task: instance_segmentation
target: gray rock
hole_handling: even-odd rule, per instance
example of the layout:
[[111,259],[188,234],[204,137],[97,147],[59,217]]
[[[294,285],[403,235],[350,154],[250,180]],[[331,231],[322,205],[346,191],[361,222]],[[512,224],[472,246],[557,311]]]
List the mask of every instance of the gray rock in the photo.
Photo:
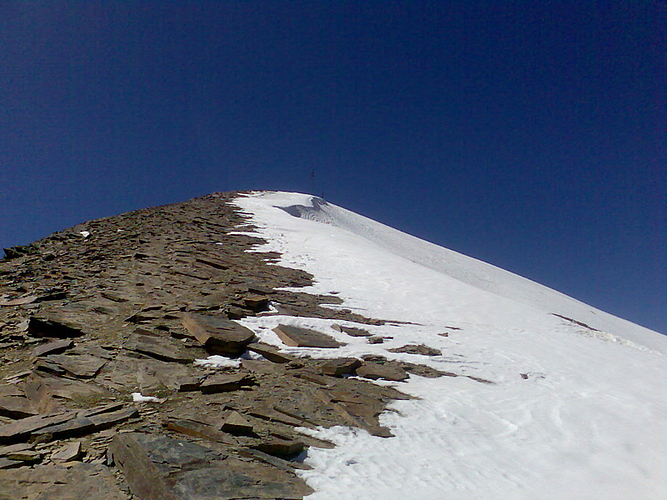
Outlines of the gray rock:
[[113,439],[109,449],[112,454],[114,462],[121,470],[133,494],[141,500],[179,500],[163,479],[160,473],[148,456],[147,450],[129,434],[117,434]]

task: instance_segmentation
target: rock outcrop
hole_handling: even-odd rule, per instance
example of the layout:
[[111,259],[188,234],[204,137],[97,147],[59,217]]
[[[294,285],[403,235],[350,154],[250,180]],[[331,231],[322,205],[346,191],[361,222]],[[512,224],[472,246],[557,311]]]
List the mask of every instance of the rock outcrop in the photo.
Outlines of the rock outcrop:
[[[89,222],[49,236],[26,247],[7,250],[0,271],[0,498],[85,500],[274,498],[299,499],[312,491],[295,472],[306,467],[302,459],[308,447],[332,447],[330,443],[299,433],[297,429],[343,425],[360,427],[377,436],[392,436],[377,418],[391,400],[409,397],[390,387],[377,385],[369,379],[405,380],[409,372],[427,376],[445,375],[404,363],[353,358],[321,360],[290,354],[258,341],[254,333],[233,320],[260,314],[284,314],[297,317],[325,318],[359,325],[337,327],[349,336],[369,336],[363,325],[380,325],[384,322],[344,310],[321,307],[327,303],[341,303],[335,296],[315,296],[283,289],[310,285],[313,277],[302,271],[276,266],[276,253],[247,252],[263,240],[245,234],[253,229],[241,212],[229,203],[236,193],[210,195],[179,204],[153,208]],[[343,345],[325,333],[282,325],[275,330],[287,346],[330,349]],[[224,356],[230,363],[217,369],[194,361],[212,355]],[[411,346],[406,352],[422,353]]]

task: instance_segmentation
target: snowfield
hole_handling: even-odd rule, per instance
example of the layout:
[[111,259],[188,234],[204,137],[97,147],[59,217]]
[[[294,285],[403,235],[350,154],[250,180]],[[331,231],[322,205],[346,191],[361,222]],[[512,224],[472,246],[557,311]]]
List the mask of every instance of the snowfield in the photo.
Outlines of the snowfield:
[[[275,192],[259,192],[238,198],[235,203],[248,214],[267,243],[256,250],[281,252],[283,266],[302,269],[315,275],[315,285],[303,291],[337,295],[345,301],[341,306],[371,317],[395,321],[383,326],[365,327],[375,334],[391,337],[382,344],[369,344],[366,340],[334,331],[329,320],[276,316],[246,318],[241,323],[254,330],[261,339],[291,353],[322,357],[356,356],[378,354],[494,382],[487,383],[463,376],[429,379],[411,375],[407,382],[391,384],[420,399],[394,402],[380,419],[396,436],[382,439],[357,429],[339,428],[315,430],[315,435],[338,443],[334,450],[310,448],[306,461],[314,470],[299,472],[316,491],[308,500],[351,499],[462,499],[646,500],[667,498],[667,429],[665,359],[665,336],[608,314],[517,275],[413,237],[309,195]],[[328,333],[348,345],[335,350],[288,348],[270,329],[280,323],[309,327]],[[390,353],[389,348],[422,343],[442,351],[440,357]]]

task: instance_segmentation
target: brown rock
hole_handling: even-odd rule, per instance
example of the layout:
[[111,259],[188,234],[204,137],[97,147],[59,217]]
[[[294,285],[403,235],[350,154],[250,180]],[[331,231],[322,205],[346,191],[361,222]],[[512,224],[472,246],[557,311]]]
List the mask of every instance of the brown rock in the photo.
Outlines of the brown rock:
[[42,453],[31,450],[21,450],[6,454],[6,458],[10,460],[25,462],[37,462],[41,461],[42,457]]
[[10,497],[5,497],[0,493],[0,498],[43,500],[127,500],[127,496],[120,491],[112,474],[106,467],[98,464],[78,464],[69,469],[49,465],[45,465],[33,468],[24,467],[17,469],[0,472],[0,492],[12,492]]
[[336,348],[344,345],[333,338],[320,332],[314,330],[286,325],[282,324],[272,329],[286,345],[294,347]]
[[32,356],[35,357],[43,356],[51,354],[59,354],[63,352],[73,346],[73,342],[70,340],[58,340],[41,345],[35,348],[32,353]]
[[37,360],[36,367],[39,370],[61,374],[66,374],[77,377],[84,378],[93,378],[106,363],[106,361],[97,357],[88,354],[75,355],[71,354],[61,355],[47,355]]
[[81,442],[79,441],[75,441],[68,443],[59,449],[50,456],[51,460],[55,462],[60,462],[64,463],[69,462],[76,461],[80,459],[82,455]]
[[258,343],[252,343],[247,346],[247,350],[254,352],[275,363],[287,363],[295,359],[294,357],[287,354],[282,353],[275,347],[268,344]]
[[252,447],[253,448],[273,456],[284,457],[293,457],[302,452],[305,448],[304,442],[288,439],[273,436],[268,439]]
[[197,314],[187,314],[182,319],[182,324],[197,341],[205,347],[209,353],[238,355],[244,352],[247,345],[251,343],[255,337],[253,332],[239,324],[221,317]]
[[253,428],[252,424],[239,413],[236,411],[232,411],[226,416],[221,428],[221,430],[234,435],[250,435],[254,434]]
[[255,380],[251,375],[245,374],[215,374],[205,379],[200,385],[200,390],[204,393],[214,393],[234,391],[239,389],[244,386],[255,385]]
[[389,349],[389,352],[400,353],[404,353],[420,355],[431,356],[437,356],[443,354],[440,350],[427,346],[424,343],[419,345],[407,345],[393,349]]
[[361,367],[357,368],[356,373],[358,376],[375,380],[376,379],[383,379],[393,381],[401,381],[406,380],[409,376],[406,371],[398,367],[370,362],[364,362]]
[[372,335],[366,330],[360,328],[344,326],[337,324],[332,325],[333,329],[338,331],[349,335],[355,337],[368,337]]
[[340,358],[338,359],[330,360],[321,366],[322,373],[330,376],[341,377],[344,375],[350,375],[362,364],[361,361],[355,358]]
[[201,377],[190,376],[192,377],[185,377],[177,380],[177,385],[176,389],[180,392],[188,392],[195,391],[199,390],[199,387],[201,383]]
[[44,337],[51,338],[68,338],[79,337],[85,334],[80,324],[76,320],[65,313],[50,312],[32,316],[29,321],[28,330],[29,335],[42,338]]
[[24,392],[26,396],[35,409],[40,413],[51,413],[57,410],[58,404],[49,387],[43,380],[41,377],[31,374],[24,384]]
[[237,444],[236,440],[228,434],[217,429],[209,425],[199,422],[184,419],[170,418],[163,424],[166,429],[173,432],[198,438],[202,438],[210,441],[233,445]]
[[162,361],[184,363],[191,363],[195,358],[189,353],[185,351],[182,345],[168,338],[145,334],[133,334],[124,346],[128,349],[133,350]]
[[20,419],[36,415],[39,413],[27,398],[20,396],[6,396],[4,397],[0,397],[0,415],[15,419]]
[[12,423],[0,426],[0,443],[9,443],[23,441],[27,440],[31,433],[49,426],[63,423],[75,417],[76,413],[71,411],[56,414],[40,415],[24,418]]
[[128,434],[116,434],[109,448],[115,463],[121,470],[133,494],[142,500],[179,500],[163,479],[157,468],[151,461],[145,448]]
[[258,312],[264,311],[268,310],[269,298],[265,296],[259,295],[248,295],[243,298],[243,302],[245,307],[253,311]]

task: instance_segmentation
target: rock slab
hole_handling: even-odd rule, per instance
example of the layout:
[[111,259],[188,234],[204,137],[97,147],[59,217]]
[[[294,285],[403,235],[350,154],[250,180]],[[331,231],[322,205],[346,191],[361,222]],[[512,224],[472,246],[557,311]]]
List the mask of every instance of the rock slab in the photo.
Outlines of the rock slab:
[[286,345],[293,347],[335,348],[340,347],[344,345],[328,335],[314,330],[281,324],[273,329],[273,330]]

